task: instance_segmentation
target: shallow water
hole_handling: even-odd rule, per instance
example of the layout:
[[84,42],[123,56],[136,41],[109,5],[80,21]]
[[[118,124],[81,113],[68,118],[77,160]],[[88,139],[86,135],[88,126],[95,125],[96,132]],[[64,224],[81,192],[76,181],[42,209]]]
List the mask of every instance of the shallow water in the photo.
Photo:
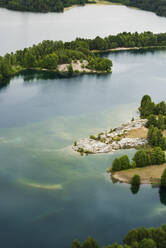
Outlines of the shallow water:
[[[96,238],[101,245],[111,243],[115,241],[121,241],[122,237],[129,229],[140,226],[157,226],[166,222],[165,208],[166,200],[165,191],[159,194],[159,190],[148,185],[141,186],[140,190],[135,196],[131,193],[129,184],[113,184],[106,173],[106,169],[110,166],[114,157],[127,151],[119,151],[114,154],[81,156],[70,149],[74,140],[94,134],[106,129],[112,128],[137,115],[137,110],[141,97],[145,94],[150,94],[155,101],[165,100],[166,84],[165,80],[166,76],[166,51],[157,51],[144,53],[134,52],[121,52],[104,55],[113,60],[113,73],[106,76],[85,75],[72,78],[54,78],[50,74],[51,79],[46,79],[46,75],[31,73],[14,77],[7,86],[1,89],[0,94],[0,156],[1,160],[0,167],[0,214],[1,244],[7,248],[12,246],[17,247],[33,248],[58,247],[64,248],[69,247],[73,239],[83,240],[89,236]],[[127,152],[130,157],[134,154],[134,149]]]

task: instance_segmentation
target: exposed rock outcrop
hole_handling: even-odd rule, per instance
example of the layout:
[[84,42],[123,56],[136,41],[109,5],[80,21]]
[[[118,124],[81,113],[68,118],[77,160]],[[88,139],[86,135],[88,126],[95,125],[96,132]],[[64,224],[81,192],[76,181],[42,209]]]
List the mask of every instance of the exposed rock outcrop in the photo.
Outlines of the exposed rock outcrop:
[[113,130],[109,131],[110,132],[106,131],[105,132],[98,135],[97,137],[81,139],[73,145],[73,149],[78,152],[85,153],[94,153],[92,154],[101,153],[107,153],[112,152],[116,150],[121,149],[134,148],[139,146],[143,146],[147,144],[147,140],[144,138],[128,138],[124,136],[131,130],[138,129],[144,127],[147,120],[145,119],[139,119],[131,121],[130,121],[123,124],[119,127]]

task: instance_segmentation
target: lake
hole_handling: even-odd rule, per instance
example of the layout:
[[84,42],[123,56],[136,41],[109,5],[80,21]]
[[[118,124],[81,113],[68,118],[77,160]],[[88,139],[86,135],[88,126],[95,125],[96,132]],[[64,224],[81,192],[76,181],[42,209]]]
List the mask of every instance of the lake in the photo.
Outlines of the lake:
[[[166,51],[144,52],[124,52],[112,53],[103,55],[113,60],[113,73],[108,75],[87,75],[70,78],[57,78],[54,74],[29,72],[16,76],[4,87],[0,91],[0,156],[1,160],[0,167],[0,213],[1,245],[6,248],[14,247],[37,248],[53,248],[57,247],[64,248],[70,247],[72,240],[76,238],[82,241],[89,236],[96,238],[102,246],[116,241],[121,242],[123,236],[129,229],[141,226],[158,226],[166,222],[166,192],[159,192],[159,188],[153,188],[149,185],[142,186],[137,194],[132,194],[128,184],[113,184],[106,172],[112,161],[115,157],[125,153],[132,157],[134,150],[124,151],[119,151],[113,154],[81,156],[73,151],[71,146],[75,140],[97,133],[103,130],[113,128],[127,120],[138,115],[137,110],[141,97],[145,94],[150,94],[154,101],[165,100],[166,84]],[[99,10],[97,5],[84,7],[74,8],[64,14],[32,14],[13,12],[1,9],[2,13],[8,13],[5,35],[11,35],[11,29],[20,35],[14,37],[17,42],[12,41],[13,47],[9,46],[10,39],[1,35],[2,51],[25,46],[25,40],[26,26],[24,21],[27,15],[32,17],[41,24],[41,16],[48,17],[48,24],[43,26],[48,28],[50,18],[59,18],[59,23],[69,15],[74,19],[81,11],[89,13],[89,19]],[[158,32],[164,31],[165,18],[160,18],[149,12],[141,11],[120,6],[107,6],[113,13],[112,8],[122,11],[134,11],[135,15],[145,15],[144,22],[148,21],[148,17],[163,23],[163,30],[161,25],[155,23],[153,31]],[[100,34],[107,35],[115,30],[115,26],[109,29],[110,25],[96,28],[92,35]],[[75,34],[82,36],[84,31],[90,37],[89,25],[85,27],[89,30],[77,30],[71,25],[69,39],[73,39]],[[46,33],[42,36],[39,28],[35,30],[36,42],[47,37]],[[27,45],[34,41],[30,34],[34,32],[27,32]],[[62,30],[58,35],[64,38],[68,36],[63,29],[62,24]],[[29,30],[34,27],[33,22],[29,18],[28,26]],[[15,21],[22,24],[22,33],[19,26],[13,27]],[[142,19],[138,30],[146,30],[145,26],[141,25]],[[112,20],[108,12],[108,16],[104,15],[104,19]],[[101,12],[106,10],[106,6],[101,6]],[[9,15],[15,16],[13,22]],[[124,23],[121,31],[127,27]],[[49,35],[54,35],[51,29]]]
[[154,13],[118,5],[89,5],[85,7],[75,7],[63,13],[51,13],[45,14],[10,11],[2,8],[0,8],[0,32],[1,36],[0,41],[0,55],[30,46],[35,43],[50,39],[53,40],[62,40],[67,41],[75,39],[76,37],[93,38],[99,35],[103,37],[107,36],[110,34],[116,34],[120,32],[128,31],[132,32],[139,31],[137,32],[151,31],[155,33],[164,32],[166,31],[166,18],[158,16]]

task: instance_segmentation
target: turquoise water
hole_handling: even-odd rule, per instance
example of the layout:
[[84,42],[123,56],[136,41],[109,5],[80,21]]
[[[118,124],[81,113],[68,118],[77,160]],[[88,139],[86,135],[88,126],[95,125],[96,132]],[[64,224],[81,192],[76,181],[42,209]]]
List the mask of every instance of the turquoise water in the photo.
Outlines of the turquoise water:
[[[113,60],[113,73],[106,76],[85,75],[72,78],[57,78],[51,74],[42,74],[28,73],[13,78],[8,85],[0,90],[0,156],[1,160],[0,167],[0,216],[1,244],[5,247],[33,247],[48,248],[59,247],[64,248],[69,247],[73,239],[83,240],[89,236],[96,238],[101,245],[117,241],[121,242],[121,238],[129,229],[140,226],[157,226],[166,222],[165,192],[159,193],[159,188],[153,188],[149,185],[142,186],[137,194],[132,194],[129,185],[123,184],[113,184],[106,172],[114,157],[127,152],[119,151],[114,154],[81,156],[73,151],[71,147],[74,140],[94,134],[108,128],[112,128],[137,115],[137,110],[141,97],[145,94],[150,94],[155,101],[165,100],[166,84],[165,80],[166,76],[166,51],[145,52],[121,52],[104,55]],[[135,151],[130,149],[127,153],[131,157]]]

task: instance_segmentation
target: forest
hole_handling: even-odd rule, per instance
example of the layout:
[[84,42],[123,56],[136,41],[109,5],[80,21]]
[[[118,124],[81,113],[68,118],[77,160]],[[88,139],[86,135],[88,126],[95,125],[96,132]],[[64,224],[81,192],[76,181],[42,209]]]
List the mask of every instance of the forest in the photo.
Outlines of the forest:
[[133,48],[137,47],[143,49],[166,48],[166,33],[154,34],[152,32],[136,33],[124,32],[116,35],[109,35],[108,37],[102,38],[98,36],[93,39],[89,39],[77,38],[76,40],[69,42],[55,41],[51,41],[47,40],[40,43],[31,47],[16,51],[15,53],[6,54],[4,57],[0,57],[0,82],[21,71],[25,69],[31,69],[36,68],[40,69],[43,68],[52,70],[52,69],[56,70],[59,64],[71,64],[72,61],[80,61],[84,60],[88,61],[87,68],[98,71],[104,71],[111,72],[112,61],[106,58],[102,58],[97,52],[109,51],[109,49],[114,49],[124,47]]
[[[142,227],[135,229],[130,230],[124,237],[123,240],[123,244],[113,243],[115,244],[105,246],[102,248],[165,248],[166,246],[166,224],[165,224],[160,227],[156,228],[153,227],[149,228]],[[81,244],[78,240],[74,240],[72,246],[72,248],[100,248],[100,247],[96,240],[90,237]]]
[[128,6],[135,7],[145,10],[155,12],[157,15],[162,16],[166,16],[166,0],[143,0],[145,1],[139,0],[109,0],[107,1],[118,3],[120,3]]
[[[81,0],[46,0],[48,1],[42,0],[0,0],[0,7],[4,7],[9,9],[22,11],[41,12],[63,12],[65,7],[69,7],[75,4],[80,5],[84,5],[87,3],[95,3],[95,1]],[[143,0],[145,1],[139,0],[107,0],[107,1],[124,4],[125,5],[139,8],[144,10],[151,11],[155,12],[157,15],[162,16],[166,16],[166,0]]]
[[46,0],[48,1],[44,0],[0,0],[0,7],[4,7],[9,9],[22,11],[41,12],[63,12],[65,7],[69,7],[75,4],[79,5],[83,5],[89,1],[87,0]]

